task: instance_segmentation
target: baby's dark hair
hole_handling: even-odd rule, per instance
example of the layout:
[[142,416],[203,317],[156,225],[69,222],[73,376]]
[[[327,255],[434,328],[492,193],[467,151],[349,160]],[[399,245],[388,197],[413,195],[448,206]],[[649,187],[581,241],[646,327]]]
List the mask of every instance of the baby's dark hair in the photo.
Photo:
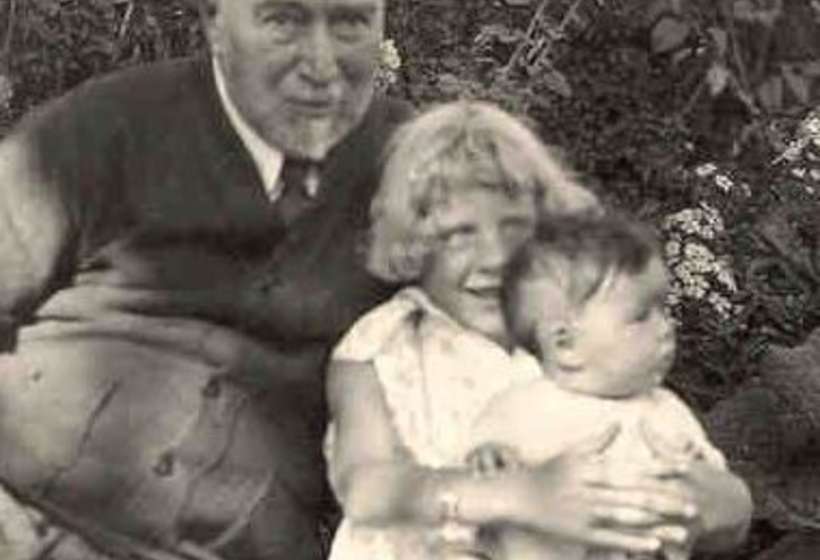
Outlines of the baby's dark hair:
[[620,213],[598,215],[586,214],[558,216],[539,225],[533,237],[518,250],[506,268],[502,291],[502,303],[508,330],[515,341],[536,355],[540,355],[535,334],[536,319],[544,310],[526,310],[523,298],[523,288],[527,282],[546,280],[552,281],[561,300],[573,310],[581,307],[600,290],[608,278],[619,275],[636,275],[645,271],[653,258],[661,255],[659,243],[655,234],[649,227]]

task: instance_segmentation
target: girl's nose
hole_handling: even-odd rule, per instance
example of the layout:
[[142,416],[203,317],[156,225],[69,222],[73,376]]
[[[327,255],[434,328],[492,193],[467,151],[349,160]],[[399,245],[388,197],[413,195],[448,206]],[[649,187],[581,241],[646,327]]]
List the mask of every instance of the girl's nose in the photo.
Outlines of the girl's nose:
[[477,249],[477,258],[481,269],[485,271],[500,272],[509,257],[509,249],[498,234],[488,233],[481,237],[481,241]]

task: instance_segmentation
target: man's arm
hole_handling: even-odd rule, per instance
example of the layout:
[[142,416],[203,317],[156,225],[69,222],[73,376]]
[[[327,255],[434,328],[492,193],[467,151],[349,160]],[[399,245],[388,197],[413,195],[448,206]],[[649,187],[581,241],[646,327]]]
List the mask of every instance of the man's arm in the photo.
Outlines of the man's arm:
[[61,266],[65,265],[66,248],[72,245],[72,222],[66,201],[67,183],[72,179],[68,164],[80,148],[78,134],[74,138],[63,134],[65,121],[54,116],[57,111],[47,110],[28,119],[0,143],[0,350],[12,349],[15,329],[26,320],[52,287]]

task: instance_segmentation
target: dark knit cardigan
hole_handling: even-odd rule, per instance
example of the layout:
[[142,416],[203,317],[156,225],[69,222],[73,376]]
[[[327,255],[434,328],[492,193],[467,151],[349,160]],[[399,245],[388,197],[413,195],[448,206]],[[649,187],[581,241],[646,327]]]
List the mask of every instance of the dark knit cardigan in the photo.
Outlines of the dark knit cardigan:
[[129,71],[89,83],[33,115],[0,145],[0,322],[11,336],[10,353],[0,358],[0,476],[13,490],[87,534],[121,534],[172,547],[185,538],[236,551],[235,558],[315,558],[315,520],[325,487],[320,441],[326,420],[321,376],[331,346],[358,315],[388,295],[389,288],[368,277],[359,263],[370,200],[377,183],[379,156],[391,129],[408,114],[405,106],[376,98],[362,124],[330,154],[324,166],[318,206],[285,230],[277,221],[252,160],[227,119],[215,89],[208,59],[174,61]]

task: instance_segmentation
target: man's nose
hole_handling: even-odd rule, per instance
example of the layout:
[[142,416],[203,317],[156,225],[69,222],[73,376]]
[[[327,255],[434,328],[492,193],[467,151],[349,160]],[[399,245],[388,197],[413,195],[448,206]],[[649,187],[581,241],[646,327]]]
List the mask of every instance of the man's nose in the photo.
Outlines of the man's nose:
[[303,57],[302,76],[313,85],[320,87],[325,86],[337,79],[339,75],[338,56],[338,46],[331,35],[327,25],[321,22],[316,22],[307,33],[303,46],[302,59]]

